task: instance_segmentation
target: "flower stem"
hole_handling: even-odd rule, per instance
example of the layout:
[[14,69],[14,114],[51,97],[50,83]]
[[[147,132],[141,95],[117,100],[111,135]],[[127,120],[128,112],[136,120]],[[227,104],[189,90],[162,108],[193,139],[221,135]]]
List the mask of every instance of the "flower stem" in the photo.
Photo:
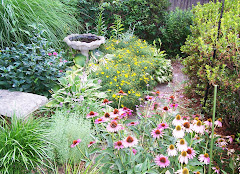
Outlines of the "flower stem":
[[122,95],[120,95],[118,107],[119,110],[120,108],[121,96]]
[[77,147],[81,154],[89,161],[91,160],[87,157],[85,155],[81,150],[77,144]]

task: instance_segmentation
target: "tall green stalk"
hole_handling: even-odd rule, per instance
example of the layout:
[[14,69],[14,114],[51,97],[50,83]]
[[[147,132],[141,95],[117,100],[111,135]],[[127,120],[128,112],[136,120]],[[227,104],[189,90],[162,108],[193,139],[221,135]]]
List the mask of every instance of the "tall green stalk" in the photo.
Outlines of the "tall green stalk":
[[215,115],[216,109],[216,103],[217,89],[217,85],[215,85],[214,88],[214,98],[213,109],[212,124],[211,142],[210,151],[210,158],[209,169],[208,174],[211,174],[211,169],[212,155],[213,148],[214,130]]

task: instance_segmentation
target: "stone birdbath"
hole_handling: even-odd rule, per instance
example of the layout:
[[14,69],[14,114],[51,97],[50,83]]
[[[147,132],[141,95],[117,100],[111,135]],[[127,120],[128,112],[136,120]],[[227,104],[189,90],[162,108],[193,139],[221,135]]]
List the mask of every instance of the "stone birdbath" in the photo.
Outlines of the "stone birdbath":
[[92,34],[88,33],[90,34],[72,34],[65,37],[63,41],[67,43],[67,45],[76,50],[78,50],[82,53],[81,54],[87,57],[86,61],[86,65],[88,63],[89,59],[89,50],[93,50],[97,48],[102,44],[105,43],[105,38],[103,36],[99,36]]

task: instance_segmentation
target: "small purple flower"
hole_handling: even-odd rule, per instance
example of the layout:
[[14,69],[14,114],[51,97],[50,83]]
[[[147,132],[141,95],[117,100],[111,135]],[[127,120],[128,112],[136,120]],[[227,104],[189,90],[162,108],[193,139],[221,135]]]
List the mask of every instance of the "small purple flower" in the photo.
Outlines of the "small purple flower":
[[53,55],[51,54],[53,53],[48,53],[49,56]]
[[63,102],[61,102],[59,104],[61,108],[63,106]]
[[55,52],[53,52],[53,55],[55,56],[59,55]]
[[98,81],[98,83],[99,85],[102,81],[100,78]]

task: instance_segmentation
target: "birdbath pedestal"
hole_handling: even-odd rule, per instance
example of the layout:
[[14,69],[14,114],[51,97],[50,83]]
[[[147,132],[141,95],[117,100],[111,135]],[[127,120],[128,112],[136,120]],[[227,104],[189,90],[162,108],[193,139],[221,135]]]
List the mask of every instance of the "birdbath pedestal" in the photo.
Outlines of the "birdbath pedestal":
[[81,54],[87,57],[86,61],[86,65],[88,63],[89,59],[89,50],[93,50],[97,48],[102,44],[105,43],[105,38],[103,36],[99,36],[92,34],[88,33],[90,34],[72,34],[65,37],[63,41],[67,43],[67,45],[76,50],[78,50],[82,53]]

